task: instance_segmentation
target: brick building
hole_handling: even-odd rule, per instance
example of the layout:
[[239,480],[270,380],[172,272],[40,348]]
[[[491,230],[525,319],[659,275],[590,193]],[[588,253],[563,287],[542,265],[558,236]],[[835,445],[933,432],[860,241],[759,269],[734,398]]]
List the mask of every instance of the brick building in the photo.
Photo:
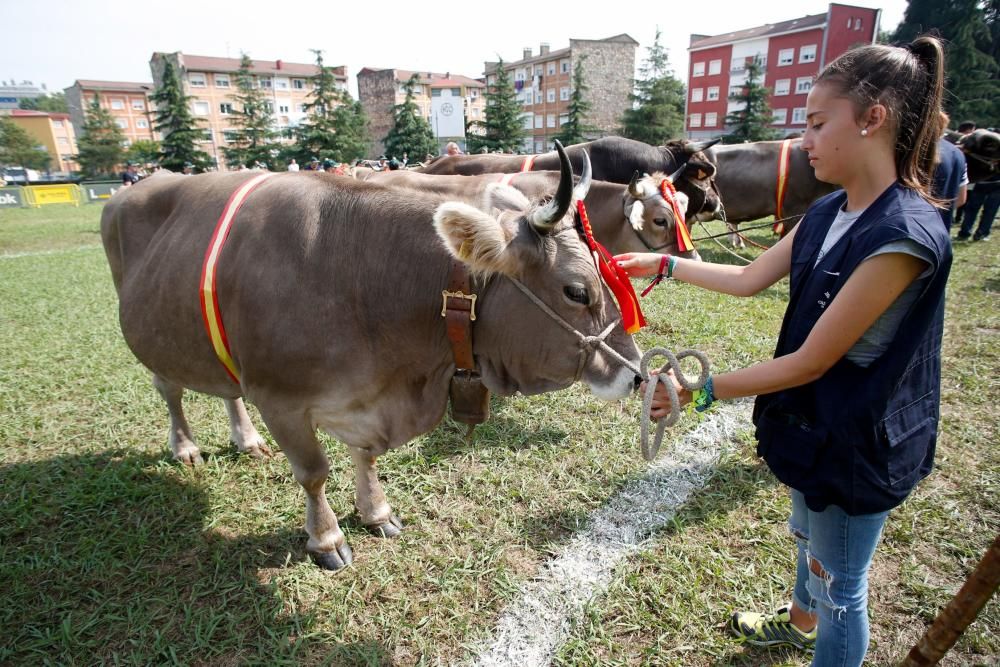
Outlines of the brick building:
[[[232,137],[233,126],[231,119],[236,103],[233,98],[236,93],[236,78],[240,68],[240,59],[156,52],[151,58],[150,67],[156,87],[160,85],[165,62],[169,59],[177,71],[183,85],[184,94],[192,97],[191,103],[193,115],[203,121],[200,126],[205,131],[201,148],[212,157],[220,168],[226,167],[223,151]],[[313,78],[320,72],[314,64],[291,63],[280,60],[253,60],[251,69],[256,85],[267,92],[269,107],[273,114],[275,130],[283,130],[297,126],[307,116],[304,107],[314,86]],[[338,86],[346,91],[347,76],[344,66],[332,68]]]
[[139,140],[155,140],[159,138],[153,129],[155,114],[148,97],[153,91],[153,82],[123,82],[88,80],[79,79],[64,90],[71,120],[76,133],[82,134],[87,111],[96,96],[100,107],[108,111],[125,136],[125,145],[128,146]]
[[63,113],[15,109],[4,112],[15,124],[22,128],[46,150],[52,159],[50,171],[67,172],[79,169],[78,164],[72,159],[78,152],[75,133],[69,114]]
[[[450,141],[455,141],[465,148],[464,120],[482,120],[485,107],[483,93],[485,86],[484,82],[468,77],[450,73],[416,72],[419,78],[414,90],[414,103],[419,107],[421,116],[429,122],[441,149]],[[405,84],[415,72],[398,69],[379,69],[365,67],[357,75],[359,98],[369,121],[370,144],[369,155],[374,156],[384,153],[384,140],[394,122],[393,107],[405,101]],[[423,160],[423,155],[409,157]],[[457,113],[460,108],[462,112],[461,118]]]
[[729,96],[741,92],[746,81],[746,64],[753,58],[764,67],[764,85],[771,91],[768,101],[774,115],[773,127],[784,135],[804,131],[806,98],[814,79],[826,64],[856,45],[875,43],[882,10],[832,3],[826,12],[715,36],[691,35],[686,110],[686,132],[690,139],[706,139],[726,134],[725,116],[743,107],[740,102],[729,102]]
[[[533,55],[531,48],[524,48],[521,60],[504,63],[504,68],[513,80],[518,100],[523,106],[524,125],[529,134],[524,143],[523,151],[538,153],[550,150],[552,138],[559,132],[562,124],[567,118],[572,88],[573,64],[585,55],[584,80],[589,89],[586,96],[592,107],[584,122],[596,128],[599,136],[616,132],[620,126],[623,113],[630,106],[634,83],[635,53],[638,42],[625,33],[600,40],[571,39],[568,48],[551,51],[548,44],[541,44],[538,55]],[[492,84],[495,80],[497,62],[485,62],[486,82]]]

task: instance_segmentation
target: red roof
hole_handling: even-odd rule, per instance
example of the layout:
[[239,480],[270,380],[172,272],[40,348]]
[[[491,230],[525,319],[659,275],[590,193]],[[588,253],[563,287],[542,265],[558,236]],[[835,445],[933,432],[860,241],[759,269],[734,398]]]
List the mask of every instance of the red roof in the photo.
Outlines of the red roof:
[[[281,60],[260,60],[254,59],[250,70],[256,74],[300,76],[310,77],[318,75],[319,71],[318,67],[313,64],[294,63]],[[181,54],[184,66],[189,71],[201,71],[229,73],[239,71],[241,59]],[[344,66],[332,67],[336,78],[347,80]]]
[[146,92],[154,88],[154,84],[151,82],[142,83],[138,82],[127,82],[79,79],[74,82],[83,89],[128,91],[137,92]]
[[443,73],[384,68],[384,69],[366,67],[359,71],[359,75],[389,71],[393,71],[398,82],[405,83],[413,74],[417,74],[419,83],[428,84],[433,88],[454,87],[464,86],[478,88],[486,87],[482,81],[462,75],[453,75],[449,72]]
[[15,109],[11,110],[11,115],[17,117],[47,117],[55,119],[69,119],[69,114],[60,112],[48,112],[32,110]]
[[689,51],[711,47],[748,39],[770,36],[791,32],[822,27],[826,20],[827,14],[810,15],[773,24],[768,24],[715,36],[706,37],[701,35],[692,35]]

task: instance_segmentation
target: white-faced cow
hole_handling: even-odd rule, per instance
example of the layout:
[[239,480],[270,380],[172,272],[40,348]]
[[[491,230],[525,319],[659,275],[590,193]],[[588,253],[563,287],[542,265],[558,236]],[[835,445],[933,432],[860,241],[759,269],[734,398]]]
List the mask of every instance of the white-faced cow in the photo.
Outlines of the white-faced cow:
[[[678,254],[676,216],[672,202],[663,196],[660,186],[665,179],[678,177],[678,172],[671,177],[658,173],[635,179],[628,185],[590,179],[591,165],[585,153],[581,180],[587,193],[585,203],[595,238],[613,254],[629,252],[656,252]],[[491,201],[495,196],[491,190],[508,185],[527,197],[516,202],[520,208],[529,208],[528,200],[537,200],[557,189],[560,172],[544,171],[525,173],[487,174],[476,176],[454,176],[432,175],[410,171],[392,171],[371,174],[366,179],[380,184],[432,193],[478,205],[486,198]],[[683,218],[688,208],[688,198],[683,192],[676,192],[676,197]],[[692,250],[678,255],[695,259],[699,259],[697,252]]]
[[[444,415],[455,365],[442,314],[442,296],[456,259],[471,271],[475,314],[472,352],[486,387],[499,395],[532,394],[564,388],[581,379],[600,397],[614,399],[630,394],[639,378],[621,362],[636,366],[640,351],[622,328],[618,311],[568,213],[574,196],[570,163],[564,157],[559,187],[551,201],[526,209],[486,213],[467,204],[327,174],[288,173],[262,177],[255,174],[156,175],[119,194],[107,204],[102,217],[102,237],[120,302],[120,323],[126,343],[151,372],[171,414],[170,444],[177,459],[195,463],[200,457],[180,405],[184,387],[227,399],[238,445],[255,454],[267,453],[246,417],[240,398],[253,401],[306,493],[307,551],[322,568],[339,569],[353,558],[324,493],[329,464],[316,436],[318,428],[347,444],[356,469],[356,506],[362,523],[377,535],[397,535],[403,526],[390,508],[375,471],[376,457],[433,428]],[[215,257],[212,299],[223,325],[234,376],[223,365],[207,332],[200,297],[206,293],[207,257]],[[233,194],[246,195],[220,251],[207,254],[219,220]],[[249,195],[242,191],[256,178],[264,178]],[[547,313],[523,289],[546,305]]]

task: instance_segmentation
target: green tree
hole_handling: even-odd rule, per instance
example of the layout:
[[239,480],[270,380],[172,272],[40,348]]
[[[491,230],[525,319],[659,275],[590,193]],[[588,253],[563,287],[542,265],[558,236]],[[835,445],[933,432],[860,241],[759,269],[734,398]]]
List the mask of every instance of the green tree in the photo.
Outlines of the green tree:
[[123,160],[124,153],[123,144],[125,137],[109,112],[100,106],[96,93],[87,109],[81,135],[78,141],[79,152],[76,159],[86,176],[113,175],[117,167]]
[[241,59],[240,69],[236,76],[236,93],[230,96],[237,104],[230,118],[235,128],[231,133],[227,147],[223,150],[227,164],[253,166],[255,162],[267,163],[273,161],[271,151],[278,148],[277,143],[278,134],[274,127],[273,108],[263,89],[259,88],[252,73],[252,61],[245,52]]
[[586,91],[590,89],[585,83],[584,74],[586,55],[582,55],[573,65],[573,90],[570,101],[567,121],[562,124],[560,131],[555,137],[565,146],[580,143],[587,140],[587,136],[596,132],[596,128],[586,124],[585,119],[592,106],[585,96]]
[[726,125],[733,130],[725,136],[725,142],[732,143],[762,141],[777,138],[778,134],[770,125],[773,121],[773,115],[768,103],[769,90],[762,85],[763,67],[755,58],[748,60],[746,67],[746,81],[740,92],[729,97],[729,101],[742,103],[743,108],[726,115]]
[[405,95],[404,102],[394,106],[394,123],[384,140],[387,156],[401,158],[404,152],[416,159],[420,158],[429,153],[435,155],[438,151],[438,145],[428,121],[420,115],[418,106],[413,102],[414,88],[419,82],[418,76],[415,72],[404,85]]
[[368,143],[367,120],[360,102],[353,100],[348,93],[339,88],[332,68],[324,65],[321,50],[313,49],[319,73],[314,80],[315,86],[308,96],[305,109],[308,115],[307,120],[300,125],[295,134],[297,144],[289,149],[289,157],[295,157],[304,165],[311,156],[330,158],[339,162],[351,162],[365,156]]
[[160,155],[161,147],[159,142],[152,140],[137,140],[126,150],[125,155],[126,160],[142,164],[156,163]]
[[32,169],[46,169],[52,158],[45,149],[38,145],[37,141],[26,131],[9,118],[0,116],[0,164],[11,166],[17,166]]
[[653,45],[649,47],[647,57],[640,68],[640,78],[636,82],[632,100],[632,107],[626,110],[621,120],[623,136],[655,145],[660,145],[671,139],[682,137],[684,129],[685,86],[675,75],[669,63],[668,52],[660,43],[661,31],[657,28]]
[[22,98],[19,102],[20,109],[60,113],[68,113],[69,111],[64,93],[60,92],[56,92],[35,98]]
[[527,134],[523,125],[521,104],[517,101],[516,92],[509,75],[504,66],[504,61],[500,57],[494,71],[495,78],[493,83],[489,85],[485,93],[485,121],[472,121],[469,128],[468,141],[469,152],[477,152],[485,147],[488,151],[518,152],[522,149],[524,139]]
[[202,139],[204,133],[197,126],[198,119],[194,117],[189,105],[192,98],[185,95],[176,69],[168,58],[163,69],[161,84],[149,98],[158,106],[154,123],[156,130],[160,132],[162,137],[159,164],[164,168],[180,172],[186,163],[191,162],[197,169],[202,170],[211,163],[210,157],[196,147],[196,142]]
[[1000,3],[994,0],[985,3],[980,0],[910,0],[902,21],[894,33],[896,43],[906,43],[933,28],[945,40],[946,60],[946,92],[944,101],[945,109],[955,121],[974,120],[981,126],[1000,125],[1000,88],[997,38],[1000,33],[997,24]]

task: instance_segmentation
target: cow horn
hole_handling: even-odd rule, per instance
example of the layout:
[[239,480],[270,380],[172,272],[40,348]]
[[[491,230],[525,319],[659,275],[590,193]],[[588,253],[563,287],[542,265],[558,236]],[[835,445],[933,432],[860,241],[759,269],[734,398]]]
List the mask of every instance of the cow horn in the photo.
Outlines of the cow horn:
[[529,220],[533,228],[541,235],[547,235],[563,217],[569,208],[572,200],[573,192],[573,179],[572,166],[561,143],[556,139],[555,144],[560,160],[560,180],[557,191],[553,199],[547,204],[533,211],[529,216]]
[[679,178],[681,177],[688,165],[688,163],[684,163],[672,174],[668,177],[671,183],[676,183]]
[[582,149],[582,162],[583,160],[582,170],[579,182],[574,189],[573,194],[575,200],[581,200],[585,199],[589,191],[592,181],[592,167],[588,152]]
[[636,170],[633,175],[628,187],[628,191],[631,196],[636,199],[641,199],[643,194],[640,185],[639,187],[640,175],[639,170]]
[[685,151],[690,154],[706,150],[718,143],[722,139],[715,139],[715,140],[700,142],[690,142],[685,145]]

